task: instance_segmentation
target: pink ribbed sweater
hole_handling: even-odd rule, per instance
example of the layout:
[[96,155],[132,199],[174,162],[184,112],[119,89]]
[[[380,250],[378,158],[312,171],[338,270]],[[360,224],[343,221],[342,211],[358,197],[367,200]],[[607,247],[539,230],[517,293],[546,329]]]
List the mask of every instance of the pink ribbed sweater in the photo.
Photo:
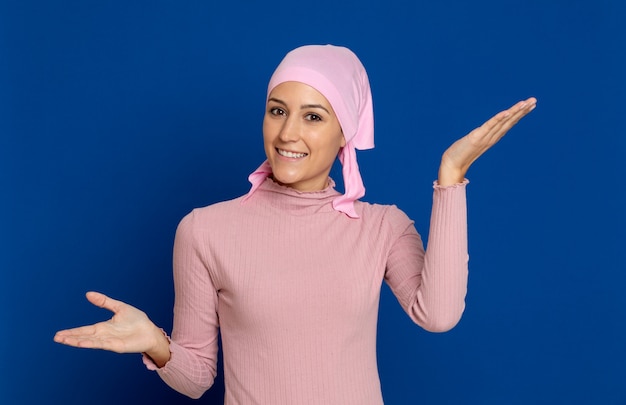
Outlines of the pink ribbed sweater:
[[[426,253],[411,220],[396,207],[356,202],[356,209],[361,219],[352,219],[332,208],[332,200],[340,194],[331,187],[319,192],[301,193],[267,179],[251,198],[242,204],[240,198],[195,210],[182,220],[177,231],[174,248],[175,307],[170,361],[157,372],[167,384],[190,397],[198,398],[212,385],[217,368],[218,330],[222,337],[227,405],[304,405],[309,404],[378,405],[383,403],[376,361],[376,330],[380,290],[383,279],[388,283],[403,308],[416,323],[430,331],[446,331],[457,323],[463,311],[467,280],[467,244],[465,183],[445,188],[435,186],[428,249]],[[155,365],[145,358],[148,368],[155,369]]]

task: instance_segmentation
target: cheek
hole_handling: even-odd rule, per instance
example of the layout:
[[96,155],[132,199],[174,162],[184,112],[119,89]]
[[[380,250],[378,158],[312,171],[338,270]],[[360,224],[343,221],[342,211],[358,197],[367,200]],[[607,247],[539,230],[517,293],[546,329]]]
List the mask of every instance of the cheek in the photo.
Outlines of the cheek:
[[342,132],[338,131],[333,128],[329,130],[328,129],[319,134],[318,141],[324,144],[324,148],[328,150],[337,150],[345,145],[344,138]]
[[344,145],[343,139],[344,141],[343,135],[338,136],[335,134],[327,134],[322,148],[325,150],[326,159],[334,161],[338,155],[339,151]]
[[264,119],[262,128],[264,143],[271,142],[272,138],[273,140],[273,135],[272,135],[275,131],[272,130],[272,126],[270,121],[266,119]]
[[265,152],[267,158],[270,158],[270,152],[272,148],[271,143],[272,145],[272,140],[270,136],[271,132],[268,127],[266,123],[266,120],[264,120],[262,131],[263,135],[263,144]]

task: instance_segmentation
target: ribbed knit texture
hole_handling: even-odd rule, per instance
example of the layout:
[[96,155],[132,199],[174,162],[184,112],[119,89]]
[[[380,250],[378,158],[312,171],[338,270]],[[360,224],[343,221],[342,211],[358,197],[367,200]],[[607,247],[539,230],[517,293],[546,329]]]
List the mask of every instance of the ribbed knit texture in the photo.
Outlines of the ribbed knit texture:
[[[387,282],[409,316],[428,331],[445,331],[454,326],[463,313],[467,281],[467,244],[465,184],[442,188],[435,185],[428,250],[424,252],[422,242],[411,220],[396,207],[357,202],[355,206],[360,218],[355,220],[333,209],[332,202],[339,193],[331,187],[319,192],[302,193],[267,180],[244,205],[240,198],[195,210],[182,220],[177,231],[174,249],[175,308],[170,361],[157,372],[169,386],[195,399],[212,385],[217,369],[218,331],[222,334],[227,405],[304,405],[308,404],[379,405],[383,403],[376,361],[376,331],[380,290],[383,279]],[[147,357],[143,359],[151,370],[156,368]]]

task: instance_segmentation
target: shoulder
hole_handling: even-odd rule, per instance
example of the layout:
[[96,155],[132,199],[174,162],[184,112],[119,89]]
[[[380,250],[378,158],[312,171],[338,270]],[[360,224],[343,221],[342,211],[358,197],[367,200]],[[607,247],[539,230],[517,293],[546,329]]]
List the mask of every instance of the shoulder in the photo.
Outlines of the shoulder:
[[358,201],[355,202],[357,211],[360,213],[361,217],[364,222],[378,223],[381,228],[386,228],[390,230],[398,230],[402,232],[407,228],[413,225],[414,221],[409,218],[407,214],[395,205],[376,204],[366,202]]
[[232,218],[238,215],[242,207],[241,202],[242,196],[234,199],[218,202],[207,206],[196,208],[183,217],[179,224],[179,228],[190,228],[198,230],[207,227],[213,228],[222,223],[227,223]]

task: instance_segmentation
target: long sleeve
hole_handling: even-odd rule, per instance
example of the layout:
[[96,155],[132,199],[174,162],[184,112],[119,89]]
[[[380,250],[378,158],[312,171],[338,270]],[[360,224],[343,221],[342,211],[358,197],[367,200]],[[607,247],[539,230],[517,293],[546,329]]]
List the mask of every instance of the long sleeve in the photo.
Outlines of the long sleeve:
[[[193,224],[194,216],[193,212],[181,221],[177,230],[174,246],[174,256],[173,260],[175,293],[174,322],[170,347],[171,357],[164,367],[157,370],[158,374],[170,387],[192,398],[198,398],[213,384],[217,368],[218,334],[217,295],[207,267],[202,244],[198,242]],[[148,368],[157,369],[147,361]]]
[[451,329],[458,323],[464,310],[468,274],[467,220],[466,197],[467,180],[460,184],[444,187],[435,184],[434,189],[429,238],[425,252],[422,242],[413,225],[406,227],[391,249],[388,260],[385,279],[403,307],[412,320],[428,331],[441,332]]

